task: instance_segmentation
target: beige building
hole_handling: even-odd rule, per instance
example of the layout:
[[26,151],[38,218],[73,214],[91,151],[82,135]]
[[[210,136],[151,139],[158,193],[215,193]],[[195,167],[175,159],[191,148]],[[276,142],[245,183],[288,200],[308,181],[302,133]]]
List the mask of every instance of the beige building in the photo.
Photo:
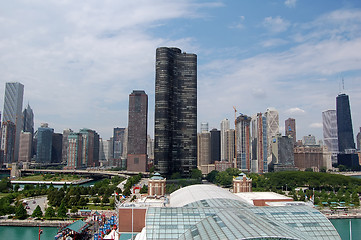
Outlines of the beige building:
[[149,179],[148,184],[148,195],[153,196],[157,195],[158,196],[164,196],[166,192],[166,178],[160,177],[162,176],[158,173],[156,173]]
[[32,134],[29,132],[21,132],[20,135],[20,139],[19,154],[18,161],[21,162],[29,162],[31,161],[32,145]]
[[294,159],[295,167],[299,168],[302,171],[308,168],[312,168],[314,171],[318,172],[322,167],[326,167],[326,169],[330,169],[332,168],[331,163],[331,154],[322,147],[318,146],[302,146],[298,147],[294,147]]
[[247,177],[244,173],[240,173],[239,176],[233,179],[233,193],[248,192],[252,192],[252,179],[248,178]]
[[197,163],[198,169],[200,169],[201,170],[203,174],[207,174],[208,170],[205,169],[208,169],[207,165],[210,165],[211,161],[211,136],[210,132],[204,131],[202,133],[198,133],[197,136]]

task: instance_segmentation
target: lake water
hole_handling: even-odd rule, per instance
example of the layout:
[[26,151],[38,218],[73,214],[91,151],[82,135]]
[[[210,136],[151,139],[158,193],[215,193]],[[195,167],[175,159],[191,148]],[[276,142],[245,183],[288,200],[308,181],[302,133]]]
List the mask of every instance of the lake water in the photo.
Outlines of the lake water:
[[[38,227],[12,227],[0,226],[0,239],[9,239],[22,240],[20,239],[29,240],[38,240]],[[346,240],[350,239],[349,234],[350,227],[349,226],[349,219],[332,219],[331,221],[341,236],[342,240]],[[361,219],[352,219],[351,221],[352,227],[352,231],[353,239],[360,239],[361,233]],[[56,234],[58,229],[54,227],[44,227],[42,236],[41,234],[41,239],[45,240],[49,239],[53,239]]]

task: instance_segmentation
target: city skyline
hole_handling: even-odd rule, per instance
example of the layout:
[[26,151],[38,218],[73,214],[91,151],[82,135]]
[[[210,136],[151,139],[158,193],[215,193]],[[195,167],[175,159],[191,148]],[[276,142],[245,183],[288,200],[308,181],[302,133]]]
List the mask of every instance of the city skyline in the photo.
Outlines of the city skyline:
[[152,3],[137,1],[130,3],[120,3],[113,1],[101,4],[91,1],[86,3],[60,2],[32,3],[21,1],[6,2],[1,9],[0,28],[3,40],[0,44],[1,64],[0,92],[4,93],[5,82],[20,82],[25,86],[24,105],[29,102],[35,116],[35,130],[43,122],[48,122],[58,133],[67,128],[78,130],[85,127],[97,130],[103,139],[109,139],[115,127],[127,127],[128,94],[133,89],[143,89],[149,94],[149,134],[154,137],[154,50],[160,46],[174,46],[198,54],[198,122],[209,122],[209,127],[219,129],[221,120],[227,118],[231,121],[230,127],[234,128],[233,105],[242,113],[251,116],[258,112],[265,112],[268,107],[275,107],[279,112],[280,132],[284,132],[282,123],[289,117],[296,119],[298,139],[311,134],[322,140],[322,111],[336,108],[335,98],[342,89],[341,79],[345,80],[345,93],[349,94],[355,137],[361,124],[361,114],[355,110],[361,108],[361,69],[359,52],[361,48],[361,3],[357,1],[328,1],[328,3],[290,0],[251,2],[229,1],[210,1],[206,3],[192,0],[173,3],[161,0]]

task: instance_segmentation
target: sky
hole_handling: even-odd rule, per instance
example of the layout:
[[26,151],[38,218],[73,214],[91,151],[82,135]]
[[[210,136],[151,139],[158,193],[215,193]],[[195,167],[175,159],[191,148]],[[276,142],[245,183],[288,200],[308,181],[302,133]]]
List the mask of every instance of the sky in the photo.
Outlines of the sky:
[[149,97],[148,132],[153,137],[154,132],[155,53],[158,46],[177,47],[185,52],[198,54],[198,126],[202,122],[208,122],[210,128],[220,128],[220,121],[228,117],[233,129],[234,115],[233,105],[241,113],[251,116],[274,106],[279,112],[280,130],[284,135],[284,122],[289,116],[296,119],[297,138],[311,134],[322,140],[322,110],[335,109],[336,97],[340,92],[348,93],[350,100],[354,132],[358,133],[361,126],[361,26],[361,0],[330,0],[324,1],[302,0],[210,0],[206,1],[200,0],[131,0],[127,1],[109,0],[98,1],[94,0],[14,0],[3,2],[0,9],[0,100],[3,107],[5,82],[21,82],[24,86],[24,109],[29,103],[35,114],[35,130],[45,121],[58,133],[67,128],[77,131],[82,128],[95,129],[103,139],[110,139],[114,127],[126,127],[128,123],[128,95],[134,90],[145,90]]

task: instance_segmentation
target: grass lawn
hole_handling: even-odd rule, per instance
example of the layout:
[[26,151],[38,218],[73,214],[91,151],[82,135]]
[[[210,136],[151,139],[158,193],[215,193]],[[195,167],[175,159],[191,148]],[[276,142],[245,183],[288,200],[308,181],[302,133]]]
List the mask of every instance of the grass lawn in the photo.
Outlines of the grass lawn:
[[43,175],[37,174],[38,175],[34,175],[22,177],[16,180],[27,181],[66,181],[73,181],[77,180],[84,179],[79,177],[80,176],[68,174],[54,175],[47,174]]

